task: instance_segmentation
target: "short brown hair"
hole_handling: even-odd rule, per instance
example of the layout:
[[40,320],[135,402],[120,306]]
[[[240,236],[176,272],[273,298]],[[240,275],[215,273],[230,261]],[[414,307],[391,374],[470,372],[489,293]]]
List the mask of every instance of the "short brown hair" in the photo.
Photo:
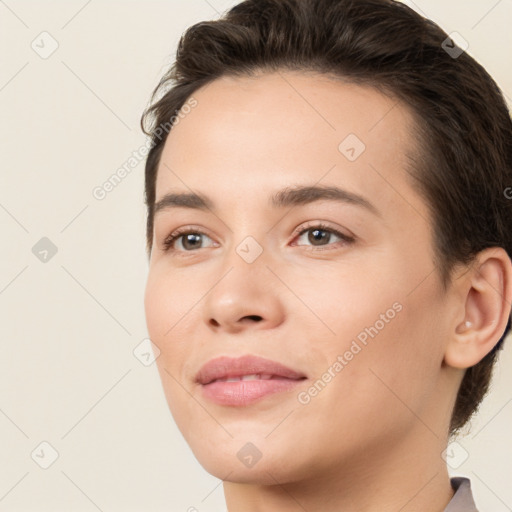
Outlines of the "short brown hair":
[[[504,194],[512,182],[512,124],[506,103],[497,85],[484,68],[465,52],[459,51],[443,30],[405,5],[392,0],[246,0],[233,7],[218,20],[197,23],[188,29],[180,39],[175,62],[162,78],[153,93],[152,103],[144,112],[141,121],[142,130],[151,137],[152,144],[145,166],[145,199],[147,207],[147,251],[151,253],[157,168],[166,138],[158,128],[177,116],[185,102],[197,89],[222,76],[249,76],[258,71],[273,71],[288,69],[320,72],[355,83],[369,85],[408,104],[416,119],[416,137],[421,148],[411,161],[410,175],[416,188],[426,200],[433,220],[436,263],[445,287],[449,281],[455,264],[469,264],[478,252],[488,247],[502,247],[512,255],[512,201]],[[458,393],[450,424],[450,435],[458,432],[476,411],[488,389],[497,353],[511,327],[510,316],[506,330],[492,351],[478,363],[466,371]]]

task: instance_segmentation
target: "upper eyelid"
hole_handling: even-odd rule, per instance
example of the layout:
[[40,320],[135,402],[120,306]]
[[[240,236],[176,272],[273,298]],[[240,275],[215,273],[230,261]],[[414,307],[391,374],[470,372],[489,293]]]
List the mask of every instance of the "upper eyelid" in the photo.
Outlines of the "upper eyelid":
[[[326,230],[333,231],[337,231],[341,233],[345,230],[348,231],[346,228],[338,227],[330,225],[330,221],[316,220],[318,221],[308,221],[304,224],[301,225],[293,231],[294,234],[298,234],[309,229],[316,228],[320,228]],[[348,234],[345,236],[353,236]]]
[[[329,225],[327,221],[317,221],[307,221],[306,224],[302,224],[292,231],[294,236],[299,235],[305,231],[314,228],[320,228],[325,230],[329,230],[342,232],[345,228],[339,228]],[[178,237],[182,235],[193,233],[203,234],[211,238],[214,238],[209,233],[207,229],[203,228],[199,228],[192,225],[190,226],[185,225],[184,227],[177,228],[167,235],[166,235],[164,239],[170,238],[171,236]],[[346,236],[353,236],[350,234],[346,234]]]

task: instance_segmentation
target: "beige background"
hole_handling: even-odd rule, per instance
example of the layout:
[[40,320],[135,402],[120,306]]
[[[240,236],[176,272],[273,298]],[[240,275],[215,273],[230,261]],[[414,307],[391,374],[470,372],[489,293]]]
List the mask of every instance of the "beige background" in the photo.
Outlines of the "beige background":
[[[181,32],[195,21],[216,18],[223,9],[238,2],[221,0],[113,1],[30,1],[0,0],[0,127],[1,161],[0,212],[2,263],[0,269],[1,353],[0,368],[0,511],[225,511],[221,482],[201,469],[175,426],[166,404],[154,363],[146,367],[133,353],[144,354],[144,346],[137,348],[147,335],[142,304],[147,265],[144,249],[143,164],[128,159],[146,143],[137,123],[153,88],[170,61]],[[512,456],[512,344],[510,339],[499,364],[491,395],[485,401],[470,434],[451,447],[452,473],[471,477],[476,500],[482,511],[502,512],[512,510],[511,462]],[[416,0],[408,3],[441,24],[447,32],[457,31],[469,42],[468,52],[482,62],[511,99],[512,2],[508,0]],[[94,198],[93,191],[126,163],[131,172],[101,200]],[[45,236],[58,248],[54,257],[44,244],[32,253],[32,248]],[[52,449],[59,457],[45,470],[41,466],[52,462]],[[48,57],[53,44],[59,47]]]

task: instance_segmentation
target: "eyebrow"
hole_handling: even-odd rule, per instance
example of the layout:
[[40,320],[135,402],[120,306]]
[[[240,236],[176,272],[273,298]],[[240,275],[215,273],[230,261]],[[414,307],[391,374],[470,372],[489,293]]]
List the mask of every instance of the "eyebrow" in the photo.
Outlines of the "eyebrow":
[[[362,196],[352,192],[333,186],[324,186],[314,185],[308,186],[300,185],[302,186],[287,187],[274,193],[269,199],[269,205],[273,208],[282,208],[309,204],[314,202],[323,200],[332,201],[359,206],[380,217],[381,213],[372,203]],[[179,207],[184,208],[216,211],[215,203],[208,197],[200,193],[168,193],[161,198],[154,206],[154,215],[161,211]]]

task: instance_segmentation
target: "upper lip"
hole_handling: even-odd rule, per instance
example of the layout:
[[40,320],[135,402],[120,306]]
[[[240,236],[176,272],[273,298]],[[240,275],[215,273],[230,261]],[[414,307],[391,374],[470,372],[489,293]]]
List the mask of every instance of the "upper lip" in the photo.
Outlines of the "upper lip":
[[287,367],[278,362],[260,357],[251,355],[246,355],[238,358],[224,357],[219,357],[211,360],[201,367],[196,376],[196,381],[202,384],[208,384],[215,380],[224,378],[239,377],[246,375],[259,374],[268,374],[279,377],[297,380],[306,377],[300,372]]

